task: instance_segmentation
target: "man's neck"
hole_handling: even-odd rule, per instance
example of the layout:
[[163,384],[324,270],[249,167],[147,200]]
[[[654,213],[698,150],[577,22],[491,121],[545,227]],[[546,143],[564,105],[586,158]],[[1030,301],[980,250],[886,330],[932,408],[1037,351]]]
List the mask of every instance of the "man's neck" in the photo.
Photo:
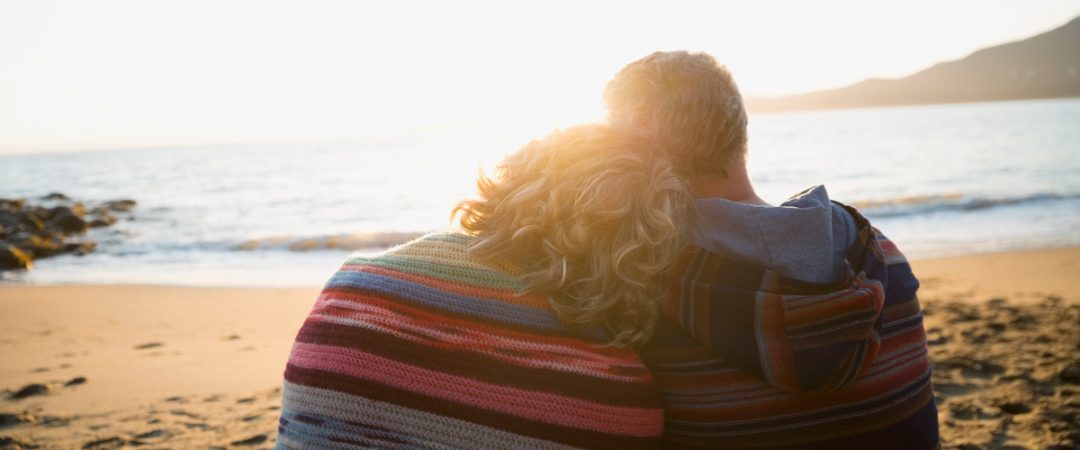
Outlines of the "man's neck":
[[691,182],[695,197],[700,198],[721,198],[735,202],[759,205],[770,205],[757,195],[750,180],[744,163],[728,169],[728,177],[718,176],[711,176],[701,177]]

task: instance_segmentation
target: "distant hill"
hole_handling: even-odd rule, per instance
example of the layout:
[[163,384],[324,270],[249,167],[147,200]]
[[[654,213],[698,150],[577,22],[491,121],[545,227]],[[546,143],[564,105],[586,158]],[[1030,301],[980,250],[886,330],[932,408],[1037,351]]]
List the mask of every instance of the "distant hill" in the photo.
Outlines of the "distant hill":
[[979,50],[960,60],[941,63],[909,76],[898,79],[869,79],[843,88],[783,97],[759,98],[747,98],[747,107],[753,112],[782,111],[985,101],[1069,97],[1080,97],[1080,16],[1061,27],[1027,39]]

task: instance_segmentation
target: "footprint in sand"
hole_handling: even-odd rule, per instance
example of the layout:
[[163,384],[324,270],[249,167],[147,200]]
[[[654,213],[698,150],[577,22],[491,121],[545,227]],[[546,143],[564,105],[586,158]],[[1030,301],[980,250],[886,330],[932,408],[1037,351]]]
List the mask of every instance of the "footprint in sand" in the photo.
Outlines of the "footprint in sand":
[[77,377],[73,378],[63,384],[64,387],[70,387],[80,385],[87,383],[87,378],[82,376]]
[[144,440],[162,438],[169,438],[172,434],[170,430],[164,429],[156,429],[133,436],[137,439]]
[[149,342],[141,344],[135,346],[134,349],[138,350],[142,350],[162,347],[165,345],[160,342]]
[[21,400],[32,396],[43,395],[49,392],[49,388],[46,384],[34,383],[25,386],[14,392],[9,394],[8,398],[14,400]]
[[248,446],[257,445],[267,441],[269,437],[265,434],[258,434],[245,439],[234,441],[230,443],[230,445],[237,446]]

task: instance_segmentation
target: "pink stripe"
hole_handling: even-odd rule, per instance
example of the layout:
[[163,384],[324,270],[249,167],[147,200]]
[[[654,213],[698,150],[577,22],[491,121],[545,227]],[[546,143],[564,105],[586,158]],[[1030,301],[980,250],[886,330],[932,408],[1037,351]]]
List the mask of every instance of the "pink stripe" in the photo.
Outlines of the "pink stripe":
[[[355,309],[359,310],[368,305],[385,310],[390,314],[405,317],[429,327],[433,320],[445,325],[455,325],[460,329],[479,329],[493,335],[502,336],[528,343],[536,342],[538,335],[545,342],[566,350],[557,350],[561,353],[572,353],[574,357],[604,362],[608,365],[638,364],[640,360],[636,353],[629,350],[602,346],[565,335],[542,335],[508,328],[498,325],[481,324],[472,320],[451,318],[441,314],[431,312],[379,297],[359,296],[324,291],[316,301],[317,306],[339,309]],[[322,308],[315,308],[316,312],[322,311]]]
[[[357,320],[342,316],[326,315],[311,315],[309,320],[369,329],[388,334],[400,339],[427,345],[438,349],[459,350],[466,349],[511,364],[527,367],[555,370],[609,380],[634,383],[649,382],[644,376],[619,376],[609,373],[613,368],[612,364],[604,364],[581,359],[568,358],[564,355],[557,352],[543,352],[525,348],[533,353],[528,355],[516,356],[507,355],[499,351],[500,348],[513,349],[512,346],[487,345],[479,340],[471,340],[459,335],[439,335],[432,332],[430,328],[411,328],[405,323],[396,324],[389,321],[384,325],[373,320]],[[408,329],[415,334],[401,333],[400,329]],[[445,336],[446,340],[438,341],[439,336]],[[427,339],[419,336],[426,335]],[[391,327],[385,325],[395,325]]]
[[[537,338],[530,340],[483,332],[472,327],[463,327],[452,321],[446,321],[441,326],[455,329],[457,333],[446,333],[432,327],[431,321],[409,317],[374,305],[326,300],[321,310],[313,313],[310,319],[378,330],[402,339],[425,344],[436,348],[455,349],[466,347],[475,352],[485,354],[507,362],[530,367],[547,368],[582,374],[604,379],[631,382],[649,381],[646,376],[620,373],[620,368],[628,367],[626,358],[618,359],[573,347],[544,342]],[[512,356],[503,351],[508,349],[528,353],[520,356]]]
[[343,374],[439,398],[533,420],[575,428],[588,429],[608,433],[647,437],[654,436],[662,432],[662,410],[610,406],[552,394],[525,390],[492,384],[417,367],[400,362],[359,351],[338,347],[296,342],[289,363],[301,367]]

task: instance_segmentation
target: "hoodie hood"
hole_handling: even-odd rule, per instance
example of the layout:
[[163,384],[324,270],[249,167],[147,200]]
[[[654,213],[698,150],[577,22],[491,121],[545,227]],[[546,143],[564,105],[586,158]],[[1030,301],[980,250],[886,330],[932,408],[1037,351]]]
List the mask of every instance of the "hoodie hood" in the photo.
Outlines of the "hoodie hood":
[[[742,210],[763,220],[767,217],[788,221],[776,224],[731,220],[727,221],[744,240],[724,239],[712,242],[741,244],[746,258],[693,245],[678,258],[667,277],[668,293],[661,311],[666,320],[660,322],[650,344],[654,348],[692,348],[698,345],[727,364],[786,392],[832,391],[850,383],[872,364],[884,337],[912,325],[910,318],[918,315],[917,304],[912,303],[918,284],[903,256],[854,209],[837,204],[837,213],[825,200],[824,191],[809,190],[778,207],[760,207]],[[854,238],[842,256],[830,253],[829,245],[840,250],[849,218],[854,225],[850,233]],[[823,283],[809,282],[808,276],[828,277],[833,270],[844,274]],[[886,320],[882,319],[887,295],[891,304],[905,306],[894,308]],[[765,260],[774,267],[802,277],[797,279],[750,259]],[[773,246],[784,242],[799,245],[796,252]],[[820,249],[801,243],[812,238]]]
[[702,219],[694,239],[695,246],[740,261],[762,266],[785,277],[813,283],[832,283],[844,278],[847,273],[846,252],[856,237],[856,226],[852,217],[841,206],[831,203],[826,187],[819,185],[802,191],[777,206],[751,205],[718,198],[699,199],[696,203]]

